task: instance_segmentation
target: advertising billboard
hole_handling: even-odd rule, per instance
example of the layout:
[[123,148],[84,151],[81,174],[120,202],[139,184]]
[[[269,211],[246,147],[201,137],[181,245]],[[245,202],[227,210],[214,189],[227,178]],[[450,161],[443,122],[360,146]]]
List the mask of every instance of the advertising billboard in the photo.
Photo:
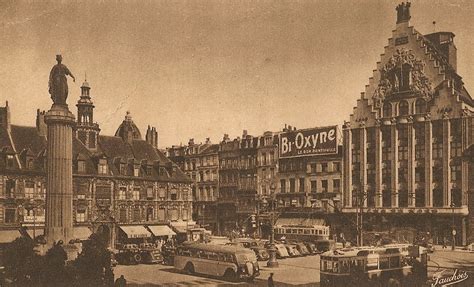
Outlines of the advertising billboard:
[[330,126],[326,127],[308,129],[291,131],[280,134],[279,149],[279,158],[285,158],[320,155],[333,154],[337,153],[337,126]]

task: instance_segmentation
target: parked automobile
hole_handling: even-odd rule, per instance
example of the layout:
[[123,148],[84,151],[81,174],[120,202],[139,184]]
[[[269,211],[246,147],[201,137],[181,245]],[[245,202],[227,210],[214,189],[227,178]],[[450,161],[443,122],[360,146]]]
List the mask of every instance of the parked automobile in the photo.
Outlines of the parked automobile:
[[124,265],[131,265],[138,264],[140,263],[142,259],[138,246],[135,244],[124,244],[119,248],[117,254],[116,252],[115,257],[118,263]]
[[301,256],[305,256],[310,255],[310,253],[307,248],[305,244],[302,242],[299,242],[295,243],[297,249]]
[[318,254],[320,253],[317,248],[315,244],[311,242],[305,242],[305,244],[308,250],[311,254]]
[[153,244],[151,243],[143,243],[142,245],[141,243],[139,247],[140,251],[141,259],[140,263],[145,263],[149,264],[158,263],[162,263],[163,261],[163,257],[160,250]]
[[260,247],[252,247],[251,249],[255,252],[258,261],[265,261],[269,260],[270,257],[268,252],[267,249]]
[[[285,258],[290,257],[290,255],[284,244],[278,243],[276,243],[275,246],[276,251],[276,255],[278,259],[281,259]],[[268,246],[267,249],[268,250],[270,249],[270,245],[266,245]]]
[[301,256],[301,255],[297,248],[295,244],[291,244],[287,243],[283,245],[286,247],[286,248],[290,257],[296,257]]

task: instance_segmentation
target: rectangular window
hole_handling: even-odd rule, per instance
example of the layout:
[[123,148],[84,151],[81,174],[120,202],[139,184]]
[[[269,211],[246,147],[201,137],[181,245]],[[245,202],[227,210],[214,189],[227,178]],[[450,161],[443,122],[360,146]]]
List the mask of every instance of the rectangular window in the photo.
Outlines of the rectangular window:
[[313,162],[310,166],[310,171],[312,174],[316,173],[316,164],[314,163]]
[[333,162],[333,170],[334,172],[338,172],[341,171],[341,166],[340,162]]
[[108,174],[107,167],[107,160],[105,159],[99,159],[98,169],[98,173],[101,175],[105,175]]
[[160,187],[158,191],[159,197],[162,201],[163,200],[166,198],[166,189],[162,187]]
[[177,194],[176,190],[172,190],[171,193],[171,200],[177,200]]
[[147,199],[152,199],[154,198],[153,193],[153,188],[151,187],[147,187]]
[[280,187],[281,193],[286,193],[286,180],[282,179],[280,181]]
[[328,192],[328,180],[322,180],[321,182],[322,188],[322,192]]
[[35,184],[32,182],[26,182],[25,185],[25,197],[28,198],[34,198],[34,190]]
[[299,192],[304,193],[305,191],[305,178],[300,178],[299,181]]
[[78,173],[85,173],[86,171],[86,165],[85,161],[81,160],[80,159],[77,163]]
[[316,180],[312,180],[311,183],[311,193],[316,193],[317,191],[317,182]]
[[111,189],[110,185],[100,185],[96,186],[96,199],[105,199],[110,200],[111,198]]
[[76,216],[76,222],[85,222],[86,220],[86,214],[85,210],[80,210],[82,211],[77,211]]
[[140,209],[136,208],[133,211],[133,222],[137,222],[141,220],[141,218]]
[[137,177],[141,174],[140,173],[139,170],[140,172],[140,167],[138,166],[134,166],[134,176]]
[[12,155],[7,155],[6,160],[6,165],[7,169],[12,169],[14,166],[14,156]]
[[119,190],[119,195],[118,199],[121,200],[126,200],[126,187],[120,187]]
[[321,163],[321,171],[324,172],[328,172],[328,163]]
[[290,193],[294,193],[295,191],[295,180],[294,178],[290,178]]
[[340,192],[340,179],[334,179],[333,182],[333,192]]
[[462,176],[461,167],[461,165],[453,165],[455,166],[451,166],[451,181],[453,182],[460,181]]
[[6,197],[9,198],[13,198],[14,196],[16,184],[15,180],[12,180],[10,179],[6,181]]
[[14,209],[9,208],[5,209],[5,223],[14,223],[15,221],[15,212],[16,210]]
[[132,192],[132,199],[135,200],[140,200],[140,189],[138,188],[134,188],[134,190]]
[[122,222],[126,222],[127,220],[127,210],[125,208],[121,208],[123,209],[120,209],[119,214],[119,221]]

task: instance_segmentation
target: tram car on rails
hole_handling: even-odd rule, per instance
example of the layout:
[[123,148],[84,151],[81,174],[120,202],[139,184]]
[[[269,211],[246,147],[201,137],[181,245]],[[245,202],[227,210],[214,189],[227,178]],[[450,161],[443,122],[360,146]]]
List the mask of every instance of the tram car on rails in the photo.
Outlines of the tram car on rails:
[[322,225],[277,225],[274,230],[276,239],[282,241],[292,242],[296,242],[313,243],[316,250],[311,253],[324,252],[333,249],[335,246],[335,241],[330,239],[329,240],[330,231],[328,226]]
[[355,286],[375,286],[379,287],[386,286],[424,286],[427,280],[427,265],[428,257],[426,248],[415,245],[400,245],[393,246],[365,247],[360,247],[340,249],[329,251],[321,254],[320,263],[320,287],[329,287],[344,286],[352,284]]

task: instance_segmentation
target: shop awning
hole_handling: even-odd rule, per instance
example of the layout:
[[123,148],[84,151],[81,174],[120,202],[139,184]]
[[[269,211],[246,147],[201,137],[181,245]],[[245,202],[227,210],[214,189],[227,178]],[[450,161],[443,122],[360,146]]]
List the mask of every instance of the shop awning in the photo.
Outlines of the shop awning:
[[21,234],[19,230],[1,230],[0,233],[0,243],[9,243],[15,240],[16,238],[21,237]]
[[80,226],[82,227],[74,227],[73,230],[74,239],[85,240],[89,239],[90,235],[92,234],[92,232],[89,228],[85,226]]
[[278,218],[276,224],[274,225],[279,226],[321,226],[326,225],[324,219],[308,218]]
[[196,224],[194,221],[177,221],[175,222],[171,222],[170,224],[174,230],[178,233],[187,233],[188,230],[194,228],[195,228]]
[[26,231],[30,238],[33,239],[36,237],[43,235],[44,235],[44,228],[34,228],[36,229],[31,228],[27,228]]
[[120,229],[126,234],[128,238],[146,238],[151,237],[151,233],[143,226],[139,225],[136,225],[132,226],[120,226]]
[[148,228],[154,236],[174,236],[177,234],[166,225],[155,225],[153,226],[148,226]]

